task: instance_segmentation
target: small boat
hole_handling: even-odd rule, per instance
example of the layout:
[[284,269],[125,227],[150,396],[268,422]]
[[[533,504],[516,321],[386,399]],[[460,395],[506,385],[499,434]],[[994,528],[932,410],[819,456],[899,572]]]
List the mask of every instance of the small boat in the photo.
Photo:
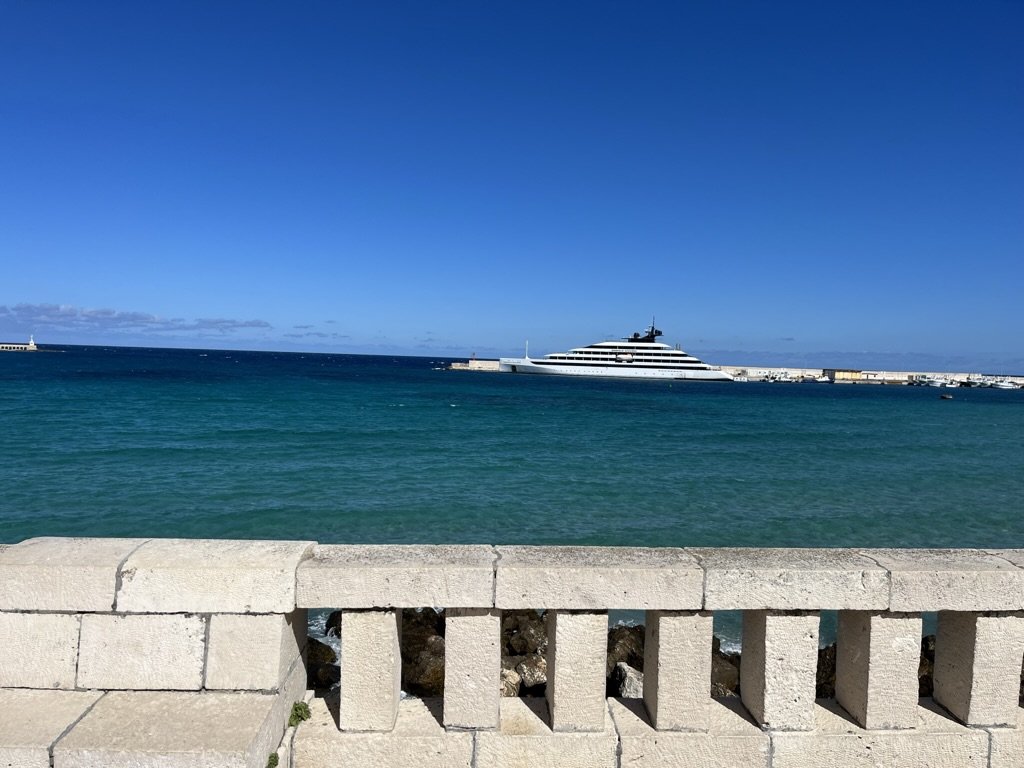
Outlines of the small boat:
[[940,399],[945,400],[952,400],[954,395],[946,393],[940,394]]

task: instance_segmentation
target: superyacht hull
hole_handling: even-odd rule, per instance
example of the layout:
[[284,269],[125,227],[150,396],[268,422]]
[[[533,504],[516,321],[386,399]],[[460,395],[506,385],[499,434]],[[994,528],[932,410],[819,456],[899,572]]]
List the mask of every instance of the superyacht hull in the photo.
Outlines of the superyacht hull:
[[714,381],[733,381],[732,376],[719,370],[695,368],[650,367],[631,363],[614,363],[602,365],[587,363],[576,364],[554,363],[528,358],[500,358],[499,363],[499,370],[503,372],[548,375],[558,375],[632,379],[691,380]]

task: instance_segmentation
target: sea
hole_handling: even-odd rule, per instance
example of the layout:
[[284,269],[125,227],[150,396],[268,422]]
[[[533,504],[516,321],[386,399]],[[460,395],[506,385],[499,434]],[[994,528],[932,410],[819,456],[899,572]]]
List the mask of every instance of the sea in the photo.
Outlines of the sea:
[[295,539],[334,543],[456,543],[656,546],[881,547],[1024,547],[1024,391],[867,385],[604,380],[449,370],[444,358],[44,345],[36,353],[0,353],[0,544],[37,536],[167,537]]

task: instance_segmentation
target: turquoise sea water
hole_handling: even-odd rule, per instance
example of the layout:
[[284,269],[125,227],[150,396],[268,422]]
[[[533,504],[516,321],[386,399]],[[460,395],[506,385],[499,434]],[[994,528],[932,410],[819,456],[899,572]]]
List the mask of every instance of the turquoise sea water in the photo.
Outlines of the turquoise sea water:
[[224,537],[313,539],[323,542],[565,543],[668,546],[947,546],[1024,547],[1024,391],[956,390],[952,401],[939,400],[937,389],[848,385],[650,382],[534,377],[439,370],[445,362],[423,358],[67,347],[0,356],[0,543],[41,535]]

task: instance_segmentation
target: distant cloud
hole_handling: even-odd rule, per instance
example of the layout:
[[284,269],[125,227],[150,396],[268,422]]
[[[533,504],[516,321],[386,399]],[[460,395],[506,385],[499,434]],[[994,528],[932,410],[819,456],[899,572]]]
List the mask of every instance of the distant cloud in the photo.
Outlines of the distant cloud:
[[0,324],[28,332],[41,333],[48,332],[141,334],[169,334],[192,333],[225,335],[236,331],[257,329],[266,330],[273,328],[268,322],[261,320],[238,320],[222,318],[201,318],[189,320],[178,318],[165,318],[149,313],[108,309],[86,309],[69,305],[41,304],[18,304],[13,306],[0,305]]
[[315,326],[307,324],[303,325],[296,325],[292,327],[296,329],[299,330],[306,330],[314,328]]
[[[336,340],[345,340],[350,338],[349,335],[337,333],[329,333],[313,331],[308,331],[303,333],[287,333],[282,335],[286,338],[301,339],[312,338]],[[303,327],[308,328],[313,326],[295,326],[297,329]]]

